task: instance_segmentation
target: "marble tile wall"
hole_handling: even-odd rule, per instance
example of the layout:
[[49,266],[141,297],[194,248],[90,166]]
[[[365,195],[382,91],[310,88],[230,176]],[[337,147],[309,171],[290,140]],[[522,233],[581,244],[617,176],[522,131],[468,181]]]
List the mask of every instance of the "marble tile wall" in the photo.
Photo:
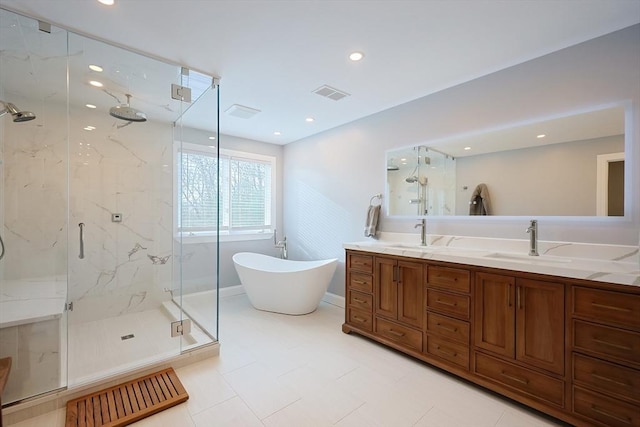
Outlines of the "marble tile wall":
[[[158,306],[162,300],[169,300],[172,279],[173,179],[173,135],[171,125],[151,122],[137,123],[121,127],[125,122],[110,117],[106,112],[88,113],[81,109],[71,109],[69,124],[69,148],[67,161],[66,108],[52,109],[47,114],[46,127],[5,127],[5,228],[9,231],[5,239],[12,250],[8,252],[5,273],[7,279],[53,276],[66,273],[68,248],[69,300],[74,302],[74,310],[69,319],[70,323],[89,321]],[[84,258],[79,258],[79,223],[85,223]],[[112,223],[112,213],[122,213],[122,223]],[[96,127],[92,132],[82,129],[88,124]],[[67,196],[67,163],[69,179]],[[67,205],[69,210],[69,222],[67,226]]]

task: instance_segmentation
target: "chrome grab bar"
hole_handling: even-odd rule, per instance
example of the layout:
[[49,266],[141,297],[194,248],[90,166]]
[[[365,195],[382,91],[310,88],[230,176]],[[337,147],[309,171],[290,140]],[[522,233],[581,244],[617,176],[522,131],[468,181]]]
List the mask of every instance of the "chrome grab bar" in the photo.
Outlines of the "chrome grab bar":
[[80,259],[84,259],[85,255],[84,254],[84,229],[85,225],[84,223],[80,223],[78,224],[79,228],[79,257]]

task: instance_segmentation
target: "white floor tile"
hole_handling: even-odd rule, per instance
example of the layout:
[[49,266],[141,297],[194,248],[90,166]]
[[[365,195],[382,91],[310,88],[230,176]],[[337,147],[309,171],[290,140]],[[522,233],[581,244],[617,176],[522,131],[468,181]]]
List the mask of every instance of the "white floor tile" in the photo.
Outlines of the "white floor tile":
[[262,423],[244,402],[239,397],[235,397],[210,408],[192,417],[196,427],[263,427]]
[[[495,395],[355,334],[348,335],[341,332],[345,310],[322,302],[316,312],[303,316],[288,316],[254,310],[245,295],[223,298],[220,302],[220,329],[221,349],[219,357],[194,364],[175,370],[191,397],[187,402],[141,421],[136,426],[258,427],[263,426],[321,427],[334,425],[341,427],[545,427],[563,425]],[[118,363],[123,355],[109,350],[109,346],[135,352],[150,348],[157,353],[163,351],[166,342],[136,342],[123,345],[115,339],[120,331],[129,331],[134,326],[117,322],[113,326],[103,323],[94,326],[113,335],[103,346],[87,347],[68,360],[79,365],[74,369],[99,369],[98,363]],[[21,427],[62,427],[64,423],[64,408],[14,425]],[[69,331],[76,339],[90,330],[79,326]],[[140,331],[150,326],[140,319],[135,326]]]

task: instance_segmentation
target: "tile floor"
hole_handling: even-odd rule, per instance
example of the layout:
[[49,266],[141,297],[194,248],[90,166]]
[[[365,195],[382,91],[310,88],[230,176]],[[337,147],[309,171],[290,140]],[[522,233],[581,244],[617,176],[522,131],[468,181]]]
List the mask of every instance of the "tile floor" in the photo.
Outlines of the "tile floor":
[[[244,294],[221,300],[220,308],[221,356],[178,369],[177,373],[190,395],[187,402],[134,424],[138,427],[166,427],[279,426],[310,427],[314,426],[367,427],[437,426],[442,427],[470,426],[525,427],[563,425],[516,404],[458,380],[419,362],[356,335],[342,334],[343,309],[323,303],[316,312],[305,316],[287,316],[253,310]],[[18,423],[14,427],[64,427],[64,408],[53,412]]]

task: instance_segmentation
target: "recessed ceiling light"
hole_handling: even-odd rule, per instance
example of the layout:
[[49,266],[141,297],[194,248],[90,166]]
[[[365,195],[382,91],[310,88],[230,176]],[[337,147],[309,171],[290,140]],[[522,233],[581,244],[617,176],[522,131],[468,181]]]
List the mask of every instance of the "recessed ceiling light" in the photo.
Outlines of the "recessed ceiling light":
[[279,131],[274,131],[273,134],[277,136],[280,136],[281,134],[281,132]]
[[537,136],[538,139],[541,139],[547,136],[544,134],[540,134],[538,135]]
[[92,81],[89,82],[89,84],[95,87],[99,87],[97,88],[103,87],[103,83],[100,83],[102,82],[92,80]]
[[353,61],[359,61],[363,59],[364,58],[364,54],[361,52],[359,52],[355,51],[357,52],[353,52],[349,55],[349,59]]
[[115,1],[116,0],[98,0],[99,3],[109,6],[114,5]]
[[89,131],[91,131],[95,129],[89,126],[88,126],[83,129]]
[[98,108],[95,105],[91,104],[86,104],[85,106],[88,108],[93,109]]
[[210,140],[214,140],[217,138],[214,136],[209,136],[208,139]]
[[96,72],[103,72],[103,68],[97,65],[93,64],[91,64],[90,66],[89,64],[89,69]]
[[471,150],[471,147],[464,147],[464,150],[467,151]]
[[213,145],[210,145],[207,147],[212,148],[217,148]]
[[316,120],[312,117],[307,117],[305,120],[305,121],[311,123],[309,122],[313,122]]
[[[86,128],[90,130],[94,130],[97,128],[95,127],[90,125],[86,127]],[[91,144],[86,144],[89,145]]]

